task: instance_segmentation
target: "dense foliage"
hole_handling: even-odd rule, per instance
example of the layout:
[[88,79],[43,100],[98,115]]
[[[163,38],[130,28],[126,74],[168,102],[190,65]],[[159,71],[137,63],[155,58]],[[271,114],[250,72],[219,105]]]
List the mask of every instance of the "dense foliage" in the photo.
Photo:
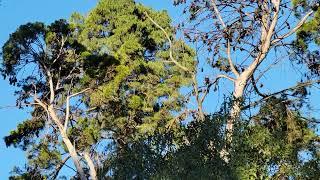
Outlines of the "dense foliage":
[[[4,139],[7,146],[19,147],[27,153],[28,164],[13,169],[11,179],[49,179],[66,178],[81,179],[318,179],[320,175],[320,141],[317,129],[320,122],[303,112],[307,109],[308,87],[319,81],[319,24],[320,11],[318,2],[305,0],[283,1],[278,0],[266,1],[176,0],[172,4],[185,7],[183,14],[188,20],[174,27],[166,11],[156,11],[130,0],[102,0],[86,16],[75,12],[69,20],[58,20],[49,25],[39,22],[23,24],[12,34],[2,48],[1,75],[16,87],[17,107],[30,111],[30,118],[24,121]],[[259,79],[266,74],[260,65],[264,63],[272,67],[279,63],[275,58],[278,51],[288,56],[291,63],[303,66],[301,80],[296,86],[275,92],[263,93],[259,90],[264,85],[257,86]],[[211,101],[205,106],[204,101],[221,89],[221,77],[233,82],[234,88],[231,92],[223,92],[224,98],[222,103]],[[178,30],[190,44],[196,45],[195,51],[181,39],[174,38]],[[203,111],[214,106],[222,107],[217,112]],[[290,27],[291,21],[298,22],[296,28]],[[243,62],[232,60],[237,55]],[[206,52],[199,57],[199,48]],[[294,34],[296,38],[285,39]]]

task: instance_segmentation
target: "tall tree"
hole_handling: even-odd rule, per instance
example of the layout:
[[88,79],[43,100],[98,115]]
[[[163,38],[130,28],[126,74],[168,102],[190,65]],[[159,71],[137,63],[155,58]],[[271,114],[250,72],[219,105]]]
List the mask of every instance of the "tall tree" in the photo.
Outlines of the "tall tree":
[[[134,157],[129,157],[132,151],[137,151],[136,147],[143,151],[143,147],[151,147],[145,151],[152,157],[152,153],[157,154],[166,149],[157,148],[152,136],[156,134],[166,133],[167,127],[174,126],[180,119],[174,117],[174,113],[183,112],[184,98],[180,92],[181,88],[190,85],[194,66],[194,51],[181,41],[174,41],[174,30],[171,26],[169,17],[165,11],[157,12],[138,4],[131,0],[102,0],[85,18],[75,13],[72,21],[77,29],[79,41],[95,54],[112,56],[114,62],[110,69],[106,68],[111,59],[92,59],[86,70],[87,74],[82,83],[91,86],[98,86],[98,90],[91,93],[87,103],[98,114],[97,118],[102,124],[101,131],[108,136],[99,140],[103,142],[107,137],[110,141],[108,150],[114,153],[115,158],[106,171],[112,172],[116,178],[124,179],[139,178],[146,178],[145,174],[156,164],[155,159],[147,159],[145,166],[137,166],[138,162],[144,160]],[[163,31],[152,22],[154,18],[167,33],[167,38],[163,38]],[[133,163],[124,163],[131,159]]]
[[[283,91],[275,92],[261,93],[258,83],[262,76],[280,62],[293,56],[299,54],[301,58],[305,51],[301,48],[297,51],[297,44],[303,45],[302,42],[306,42],[310,43],[310,36],[316,36],[319,32],[314,28],[316,24],[319,4],[315,1],[285,1],[281,0],[249,1],[238,1],[196,0],[184,1],[186,0],[175,0],[174,5],[184,4],[185,8],[184,13],[188,14],[188,22],[184,22],[177,27],[184,31],[185,36],[191,42],[195,42],[201,47],[206,47],[206,51],[209,55],[208,59],[209,65],[214,69],[214,73],[219,73],[218,77],[223,77],[233,83],[232,96],[232,102],[230,111],[230,115],[226,123],[226,146],[221,155],[227,162],[229,159],[229,147],[232,143],[232,139],[235,123],[239,121],[242,110],[251,106],[244,105],[251,89],[253,89],[262,99],[256,102],[261,102]],[[301,77],[303,81],[296,86],[285,89],[284,91],[307,86],[320,81],[312,79],[311,72],[306,72],[306,78]],[[217,78],[206,80],[204,95],[206,95],[208,89],[215,83]],[[307,62],[309,68],[314,72],[318,71],[318,66],[310,66],[310,58],[299,62]],[[297,42],[293,41],[290,37],[295,34],[299,34]],[[305,36],[307,27],[309,36]],[[250,105],[257,105],[257,103],[253,103]],[[291,15],[295,12],[295,16]]]
[[[17,106],[21,108],[26,106],[30,106],[32,111],[30,120],[25,121],[19,125],[17,130],[11,132],[9,136],[5,137],[5,141],[7,145],[22,145],[23,149],[30,149],[30,157],[36,157],[30,162],[45,169],[57,164],[64,163],[61,157],[64,151],[70,156],[73,161],[79,175],[80,179],[87,179],[85,173],[84,166],[81,162],[80,154],[85,152],[78,149],[72,136],[68,131],[69,127],[73,125],[81,115],[81,109],[75,109],[79,112],[72,111],[70,98],[80,95],[90,89],[78,89],[79,82],[82,72],[82,62],[84,57],[81,55],[85,48],[81,45],[73,38],[72,31],[68,23],[64,20],[59,20],[48,26],[38,22],[34,23],[30,23],[20,26],[10,37],[3,47],[2,75],[9,80],[10,84],[17,86],[20,89],[16,92],[17,98]],[[86,158],[88,167],[92,160]],[[52,169],[58,171],[62,168],[58,166]],[[53,162],[48,164],[40,161],[52,161]],[[42,138],[33,140],[33,137],[40,137]],[[57,173],[53,172],[53,176]]]

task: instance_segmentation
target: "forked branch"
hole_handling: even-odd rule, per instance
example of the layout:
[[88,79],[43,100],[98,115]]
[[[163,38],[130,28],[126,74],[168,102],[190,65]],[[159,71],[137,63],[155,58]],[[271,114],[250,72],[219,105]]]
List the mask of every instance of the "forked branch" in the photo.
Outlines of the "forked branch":
[[64,132],[66,132],[68,124],[70,113],[70,100],[71,98],[79,95],[91,89],[89,88],[87,88],[79,92],[75,93],[71,95],[66,98],[66,112],[64,126]]

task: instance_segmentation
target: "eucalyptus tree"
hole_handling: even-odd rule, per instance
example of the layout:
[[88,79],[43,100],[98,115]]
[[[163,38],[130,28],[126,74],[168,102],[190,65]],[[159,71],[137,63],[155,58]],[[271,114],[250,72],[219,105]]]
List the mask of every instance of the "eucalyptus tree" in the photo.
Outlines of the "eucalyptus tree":
[[[82,53],[86,49],[73,38],[72,31],[68,23],[64,20],[59,20],[47,26],[39,22],[23,24],[12,34],[3,47],[2,75],[9,80],[10,84],[16,86],[18,89],[15,94],[17,95],[17,105],[19,108],[30,107],[31,113],[31,118],[18,125],[17,129],[11,132],[5,139],[7,145],[21,146],[24,150],[28,150],[31,167],[38,167],[44,170],[42,175],[54,178],[70,157],[73,162],[80,179],[87,179],[86,170],[90,165],[90,173],[95,171],[91,165],[92,161],[88,155],[87,149],[78,147],[74,137],[69,131],[71,127],[75,126],[79,120],[83,115],[82,109],[73,107],[80,105],[76,102],[69,101],[73,97],[81,95],[90,89],[79,89],[79,81],[83,73],[82,68],[84,57]],[[86,158],[86,163],[81,162],[82,157]],[[65,160],[61,160],[65,153]],[[91,177],[95,179],[93,172]]]
[[[212,72],[213,76],[209,74],[205,81],[204,88],[198,88],[204,99],[213,84],[217,85],[217,79],[223,78],[229,81],[233,84],[232,93],[232,101],[230,106],[229,117],[226,123],[225,133],[226,139],[226,145],[220,156],[229,161],[229,152],[235,125],[241,117],[241,113],[245,109],[253,107],[270,98],[291,90],[297,90],[296,93],[292,93],[293,96],[305,93],[304,88],[318,82],[317,75],[319,71],[318,52],[314,47],[318,48],[319,43],[318,39],[319,33],[318,24],[319,8],[319,2],[315,1],[268,0],[248,1],[200,0],[175,0],[173,5],[180,5],[185,7],[183,13],[187,14],[188,19],[177,26],[184,34],[185,38],[202,49],[203,54],[208,54],[207,60],[208,64],[206,72]],[[261,77],[268,76],[267,72],[275,68],[277,64],[285,62],[289,70],[290,63],[306,65],[301,76],[301,81],[295,86],[274,92],[262,93]],[[253,98],[256,102],[249,103],[248,98],[252,89],[259,97]],[[293,40],[296,34],[297,39]]]

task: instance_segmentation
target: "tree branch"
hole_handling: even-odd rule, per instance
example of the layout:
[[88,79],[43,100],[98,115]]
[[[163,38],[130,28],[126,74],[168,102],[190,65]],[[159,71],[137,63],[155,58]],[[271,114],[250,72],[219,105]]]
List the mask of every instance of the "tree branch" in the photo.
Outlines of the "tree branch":
[[60,57],[61,56],[64,45],[67,40],[67,36],[65,40],[62,35],[61,42],[61,48],[60,46],[59,52],[57,56],[53,61],[52,64],[54,64]]
[[66,158],[62,160],[56,168],[55,172],[51,175],[53,177],[50,179],[55,180],[59,174],[60,171],[67,161],[69,160],[70,156],[67,156]]
[[252,75],[251,78],[252,84],[255,91],[258,95],[264,98],[268,97],[266,96],[268,95],[266,95],[262,93],[261,93],[256,84],[257,83],[254,77],[254,75]]
[[82,154],[84,154],[84,157],[86,161],[88,166],[89,166],[89,173],[92,179],[93,180],[97,180],[97,173],[93,162],[90,156],[89,151],[86,151]]
[[302,87],[306,87],[316,83],[320,83],[320,80],[316,80],[312,81],[308,81],[303,83],[298,83],[297,85],[278,91],[271,94],[265,95],[267,96],[259,100],[242,107],[241,109],[244,110],[251,107],[256,105],[268,99],[269,99],[274,96],[285,92],[288,91],[297,89]]
[[167,130],[170,130],[174,123],[178,120],[182,119],[182,118],[190,113],[190,110],[185,109],[187,110],[184,111],[179,115],[175,118],[174,118],[171,120],[169,122],[166,126]]
[[70,100],[71,98],[79,95],[91,89],[89,88],[87,88],[79,92],[73,94],[67,97],[66,102],[66,112],[64,126],[64,132],[66,132],[68,124],[70,113]]
[[312,11],[312,10],[308,12],[300,21],[296,26],[295,28],[294,28],[289,32],[273,40],[271,43],[273,45],[282,40],[290,36],[294,33],[305,23],[308,18],[314,11]]
[[260,50],[259,54],[249,66],[242,74],[244,78],[244,79],[248,79],[254,72],[259,65],[265,58],[267,54],[271,44],[271,39],[274,33],[274,30],[276,26],[278,21],[280,4],[280,0],[272,0],[272,2],[275,7],[275,11],[269,28],[266,34],[262,34],[261,41],[263,43]]
[[156,22],[151,18],[147,12],[145,12],[145,15],[149,18],[151,22],[159,28],[165,35],[169,43],[170,48],[169,51],[169,55],[172,62],[184,71],[186,72],[190,72],[190,70],[186,67],[182,65],[177,61],[175,59],[173,56],[173,51],[172,53],[173,45],[173,44],[170,38],[170,37],[164,28],[162,27]]
[[50,100],[49,104],[52,104],[54,102],[55,94],[53,82],[52,75],[50,71],[48,69],[47,72],[46,71],[48,77],[47,77],[49,82],[50,94]]
[[226,25],[223,20],[219,11],[219,10],[216,5],[215,0],[211,0],[211,3],[215,12],[216,15],[224,29],[226,28]]
[[230,45],[230,41],[228,38],[227,43],[227,50],[228,60],[232,73],[237,77],[239,77],[239,73],[236,69],[231,58],[231,50]]
[[210,84],[208,84],[206,89],[202,97],[199,101],[200,104],[201,102],[201,105],[204,101],[207,95],[208,94],[211,87],[213,85],[217,83],[219,79],[224,78],[225,78],[233,82],[236,80],[228,76],[223,74],[219,74]]

